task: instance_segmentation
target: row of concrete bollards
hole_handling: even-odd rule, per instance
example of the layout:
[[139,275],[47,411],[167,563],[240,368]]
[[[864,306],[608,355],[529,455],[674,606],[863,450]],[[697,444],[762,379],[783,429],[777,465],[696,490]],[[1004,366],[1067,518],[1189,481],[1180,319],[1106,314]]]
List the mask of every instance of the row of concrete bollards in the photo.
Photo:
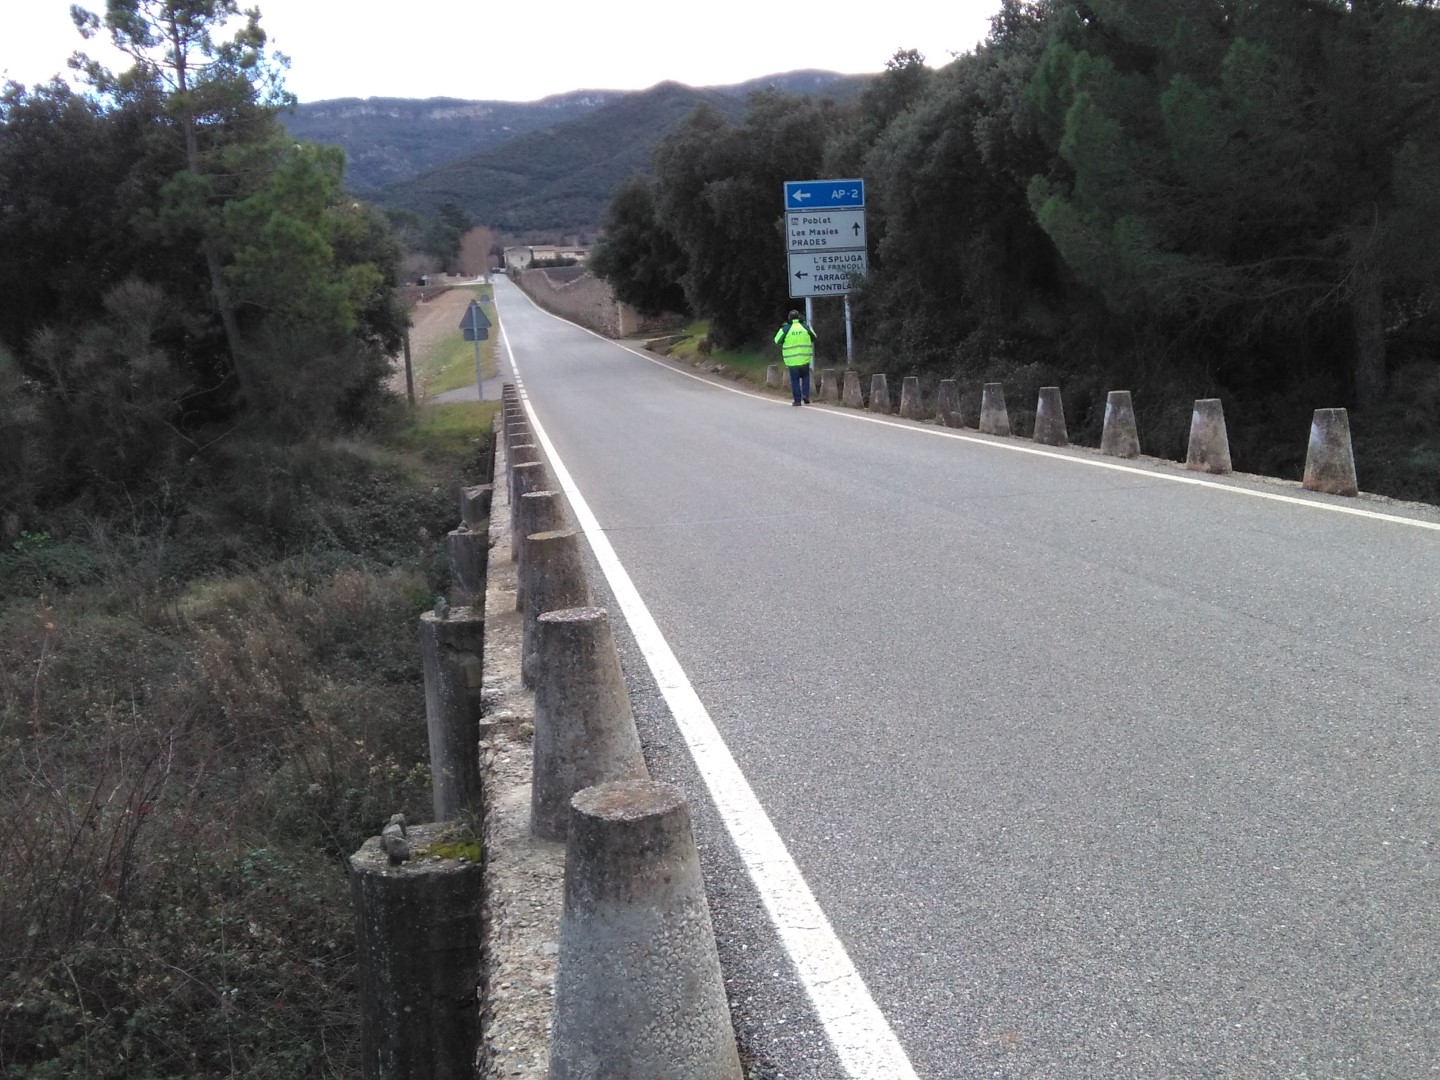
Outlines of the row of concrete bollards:
[[[817,401],[915,420],[934,420],[945,427],[963,427],[957,380],[940,380],[933,410],[924,407],[918,376],[904,377],[898,410],[894,409],[886,375],[872,374],[868,401],[863,392],[859,371],[828,368],[817,370],[815,393]],[[1338,407],[1314,410],[1303,482],[1304,488],[1328,494],[1357,495],[1358,489],[1347,411]],[[1186,460],[1188,469],[1218,474],[1233,471],[1221,400],[1201,399],[1194,403]],[[1142,453],[1130,391],[1111,391],[1107,396],[1101,450],[1102,454],[1133,459]],[[1045,445],[1063,447],[1070,446],[1060,388],[1041,387],[1036,405],[1033,441]],[[977,427],[982,434],[1010,436],[1012,431],[1002,383],[985,383]],[[769,365],[766,386],[784,386],[779,365]]]
[[[515,560],[522,684],[535,691],[530,826],[535,837],[565,842],[564,884],[547,1073],[550,1080],[651,1077],[739,1080],[742,1076],[687,804],[677,788],[649,779],[607,612],[593,604],[578,533],[570,524],[563,493],[555,489],[513,386],[505,387],[498,442],[506,462],[504,491],[510,514],[510,556]],[[447,537],[453,590],[419,619],[432,773],[433,823],[407,826],[399,815],[351,857],[351,890],[359,940],[363,1069],[366,1078],[471,1077],[481,1040],[480,1002],[482,865],[474,826],[481,814],[480,739],[487,725],[481,696],[485,595],[490,553],[491,485],[477,485],[460,491],[461,526]]]
[[481,696],[485,598],[489,556],[488,523],[493,491],[488,483],[460,490],[460,526],[446,537],[453,589],[418,619],[432,783],[433,823],[409,824],[396,814],[379,837],[370,838],[349,860],[351,897],[357,935],[363,1077],[471,1078],[481,1031],[480,984],[483,873],[475,827],[481,808],[481,776],[478,746],[483,705]]
[[521,680],[535,692],[530,827],[536,836],[565,842],[565,869],[548,1071],[549,1080],[599,1080],[603,1077],[684,1077],[700,1080],[739,1080],[741,1073],[688,807],[678,789],[649,779],[607,611],[594,605],[577,531],[571,527],[563,493],[550,487],[544,461],[513,387],[504,388],[502,426],[508,454],[514,554],[517,564],[516,606],[521,614]]

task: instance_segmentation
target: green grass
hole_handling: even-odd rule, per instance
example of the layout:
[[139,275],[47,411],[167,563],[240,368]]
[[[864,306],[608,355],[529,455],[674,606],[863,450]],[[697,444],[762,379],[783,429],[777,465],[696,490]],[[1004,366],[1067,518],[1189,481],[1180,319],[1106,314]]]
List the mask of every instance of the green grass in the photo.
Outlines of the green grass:
[[473,456],[479,441],[488,436],[499,403],[494,401],[431,403],[413,410],[411,423],[393,437],[401,449],[416,450],[461,461]]
[[685,330],[686,340],[679,343],[670,350],[668,355],[685,360],[722,364],[738,372],[748,380],[764,385],[767,366],[778,361],[778,352],[773,354],[768,350],[749,351],[739,350],[713,350],[707,354],[701,354],[698,343],[709,334],[709,322],[704,320],[691,323]]
[[[422,361],[427,397],[475,384],[474,358],[475,350],[474,343],[465,341],[457,323],[455,330],[433,354]],[[492,324],[491,337],[480,343],[482,374],[485,378],[493,377],[497,371],[494,356],[496,315],[490,286],[473,286],[468,290],[481,300],[482,308]]]

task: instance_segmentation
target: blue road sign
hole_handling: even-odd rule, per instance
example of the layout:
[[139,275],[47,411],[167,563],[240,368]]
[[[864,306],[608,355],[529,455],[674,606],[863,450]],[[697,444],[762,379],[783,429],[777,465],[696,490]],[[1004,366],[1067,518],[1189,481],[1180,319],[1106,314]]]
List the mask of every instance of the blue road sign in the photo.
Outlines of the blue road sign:
[[785,207],[787,211],[804,210],[853,209],[865,207],[863,179],[837,179],[833,180],[792,181],[784,182]]

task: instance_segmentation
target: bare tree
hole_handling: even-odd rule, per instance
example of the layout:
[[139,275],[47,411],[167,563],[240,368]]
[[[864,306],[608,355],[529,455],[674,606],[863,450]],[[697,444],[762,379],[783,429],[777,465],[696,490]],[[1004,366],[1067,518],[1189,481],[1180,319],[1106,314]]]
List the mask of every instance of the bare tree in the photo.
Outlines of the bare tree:
[[496,237],[493,230],[484,226],[475,226],[463,235],[461,242],[459,260],[459,266],[462,273],[472,277],[482,276],[488,274],[492,257],[492,249],[496,243]]

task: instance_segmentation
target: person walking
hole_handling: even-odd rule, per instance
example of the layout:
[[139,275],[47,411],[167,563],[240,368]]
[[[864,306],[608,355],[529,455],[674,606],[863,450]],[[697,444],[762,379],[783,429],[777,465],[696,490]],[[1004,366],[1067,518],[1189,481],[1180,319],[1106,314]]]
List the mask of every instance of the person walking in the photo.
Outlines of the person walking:
[[798,311],[791,310],[784,325],[775,333],[774,342],[781,345],[783,362],[789,375],[794,407],[810,403],[811,368],[814,352],[815,333],[801,318]]

